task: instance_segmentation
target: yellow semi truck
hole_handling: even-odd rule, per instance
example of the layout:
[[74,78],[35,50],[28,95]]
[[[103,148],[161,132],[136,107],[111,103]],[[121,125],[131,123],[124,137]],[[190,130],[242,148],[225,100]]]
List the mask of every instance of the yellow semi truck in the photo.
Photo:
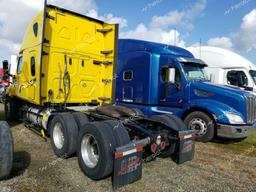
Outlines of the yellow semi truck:
[[173,116],[166,115],[148,118],[143,115],[139,110],[116,106],[112,104],[115,88],[115,68],[117,61],[118,25],[110,24],[51,5],[46,2],[44,10],[36,16],[28,27],[19,53],[16,72],[12,76],[13,81],[7,91],[5,106],[6,120],[11,121],[22,120],[26,126],[32,127],[43,136],[49,136],[54,152],[58,157],[67,158],[77,153],[79,164],[83,172],[89,177],[96,180],[112,175],[114,187],[118,187],[138,180],[141,176],[141,166],[144,157],[148,160],[153,159],[157,156],[170,157],[178,164],[193,159],[195,132],[187,130],[181,120]]

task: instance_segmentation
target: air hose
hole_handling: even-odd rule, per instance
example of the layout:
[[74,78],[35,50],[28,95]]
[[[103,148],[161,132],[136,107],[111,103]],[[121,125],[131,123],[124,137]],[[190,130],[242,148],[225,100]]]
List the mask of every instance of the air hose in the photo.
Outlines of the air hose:
[[69,73],[67,69],[67,55],[64,55],[65,65],[65,69],[63,79],[64,95],[64,108],[66,108],[66,106],[67,100],[70,94],[70,85],[71,81]]

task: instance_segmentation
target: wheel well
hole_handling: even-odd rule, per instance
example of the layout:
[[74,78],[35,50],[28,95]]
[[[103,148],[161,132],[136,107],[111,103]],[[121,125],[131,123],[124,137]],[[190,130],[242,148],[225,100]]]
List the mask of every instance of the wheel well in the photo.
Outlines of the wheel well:
[[217,136],[217,131],[216,122],[212,114],[207,111],[207,110],[200,108],[191,108],[191,109],[187,111],[187,112],[183,114],[182,119],[184,121],[187,115],[188,115],[193,112],[198,111],[202,112],[206,114],[212,119],[214,126],[214,135]]
[[202,112],[206,114],[213,120],[214,124],[216,123],[213,115],[206,110],[201,108],[191,108],[191,109],[185,112],[182,116],[182,120],[184,121],[187,116],[188,115],[193,112],[198,111]]

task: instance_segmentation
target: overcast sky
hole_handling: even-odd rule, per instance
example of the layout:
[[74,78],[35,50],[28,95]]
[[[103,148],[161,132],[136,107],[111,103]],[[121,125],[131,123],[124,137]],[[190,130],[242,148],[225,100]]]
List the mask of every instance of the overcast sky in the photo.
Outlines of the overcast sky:
[[[195,46],[199,44],[201,38],[202,44],[216,46],[232,50],[242,55],[256,64],[256,0],[230,0],[226,1],[214,0],[184,0],[180,1],[176,0],[101,0],[49,0],[50,3],[109,22],[120,24],[120,38],[133,38],[178,45],[182,47]],[[43,0],[0,0],[0,61],[4,59],[9,59],[11,54],[17,54],[19,50],[26,28],[30,21],[42,8],[43,4]]]

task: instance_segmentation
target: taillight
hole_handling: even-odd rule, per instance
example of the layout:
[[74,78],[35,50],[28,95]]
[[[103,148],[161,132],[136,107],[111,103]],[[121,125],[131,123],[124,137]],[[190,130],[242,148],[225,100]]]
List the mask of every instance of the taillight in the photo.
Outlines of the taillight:
[[160,147],[161,152],[163,150],[164,150],[166,146],[165,142],[161,142]]

